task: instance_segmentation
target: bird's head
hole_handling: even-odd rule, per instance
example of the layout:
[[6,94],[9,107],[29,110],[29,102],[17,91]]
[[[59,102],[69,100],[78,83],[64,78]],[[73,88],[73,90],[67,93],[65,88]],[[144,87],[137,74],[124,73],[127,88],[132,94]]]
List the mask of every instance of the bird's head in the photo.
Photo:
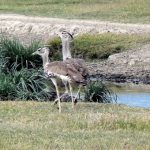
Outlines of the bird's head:
[[60,37],[62,41],[70,41],[70,43],[73,39],[73,34],[70,33],[65,30],[61,31],[56,32],[56,34]]
[[34,53],[31,54],[34,55],[40,55],[41,57],[47,55],[49,55],[49,48],[46,46],[42,48],[38,48]]

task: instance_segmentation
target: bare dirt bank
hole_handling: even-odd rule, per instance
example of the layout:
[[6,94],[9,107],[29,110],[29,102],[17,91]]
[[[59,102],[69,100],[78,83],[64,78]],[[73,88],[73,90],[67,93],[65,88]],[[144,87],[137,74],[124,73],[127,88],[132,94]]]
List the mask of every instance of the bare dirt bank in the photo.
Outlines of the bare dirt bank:
[[60,19],[54,18],[34,17],[30,17],[21,15],[11,14],[0,14],[0,31],[6,34],[8,34],[13,35],[19,38],[28,42],[28,39],[34,39],[36,38],[44,40],[52,36],[53,36],[54,32],[60,29],[64,28],[68,30],[76,29],[76,32],[80,34],[87,33],[103,33],[107,32],[118,33],[139,34],[149,34],[150,32],[150,25],[146,24],[125,24],[100,21],[82,20],[76,20]]
[[150,84],[150,44],[146,44],[136,49],[132,49],[126,52],[124,52],[112,55],[105,61],[98,63],[91,63],[89,64],[90,74],[94,77],[98,77],[102,79],[103,80],[105,80],[117,82],[132,82],[137,84],[140,83],[146,84]]
[[[73,20],[61,19],[51,18],[29,17],[20,15],[6,14],[0,14],[0,27],[1,33],[18,38],[25,43],[27,43],[35,39],[45,41],[55,35],[55,31],[62,29],[71,30],[76,29],[77,34],[90,33],[96,33],[100,34],[101,33],[110,32],[118,34],[118,33],[131,34],[150,34],[150,25],[144,24],[126,24],[106,22],[97,21],[83,20]],[[90,73],[95,77],[98,76],[104,79],[113,81],[126,82],[131,82],[138,83],[140,82],[146,84],[150,84],[150,44],[147,44],[135,49],[130,50],[126,52],[121,53],[110,56],[107,60],[100,63],[95,63],[89,64]]]

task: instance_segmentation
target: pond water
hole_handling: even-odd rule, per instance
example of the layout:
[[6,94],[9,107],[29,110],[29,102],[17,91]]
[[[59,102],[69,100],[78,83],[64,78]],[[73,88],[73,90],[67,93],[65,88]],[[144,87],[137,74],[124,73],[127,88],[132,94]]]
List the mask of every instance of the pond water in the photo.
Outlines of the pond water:
[[125,104],[129,106],[137,107],[150,108],[150,85],[142,85],[138,84],[140,85],[130,84],[121,84],[111,83],[107,83],[105,84],[109,87],[116,93],[117,97],[117,103],[120,104]]

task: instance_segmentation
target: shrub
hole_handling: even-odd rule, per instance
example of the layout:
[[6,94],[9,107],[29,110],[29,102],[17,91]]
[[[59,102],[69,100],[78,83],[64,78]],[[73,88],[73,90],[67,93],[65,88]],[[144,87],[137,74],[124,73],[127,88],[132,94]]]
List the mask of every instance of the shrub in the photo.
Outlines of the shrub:
[[89,81],[89,82],[86,87],[85,92],[85,98],[84,96],[85,101],[93,102],[104,103],[109,103],[116,102],[117,98],[115,94],[105,86],[102,82],[97,80],[98,81]]
[[16,97],[15,92],[15,84],[13,84],[11,76],[7,75],[7,76],[4,74],[0,74],[0,100],[9,100],[7,99],[11,100],[15,99],[15,95]]
[[39,48],[39,42],[32,42],[32,44],[28,46],[25,46],[18,41],[14,39],[9,39],[5,37],[1,37],[0,40],[0,60],[5,59],[5,69],[7,68],[9,71],[12,67],[14,63],[17,64],[17,70],[21,69],[23,67],[32,68],[34,66],[41,66],[41,59],[38,59],[38,56],[32,56],[32,54],[35,50]]
[[1,100],[17,100],[15,99],[24,100],[34,100],[43,101],[50,100],[54,100],[55,96],[55,93],[52,85],[45,77],[42,73],[44,71],[38,71],[34,69],[31,69],[23,68],[19,71],[18,71],[14,69],[15,67],[12,68],[8,75],[2,74],[0,76],[0,94]]
[[[53,100],[51,96],[51,92],[50,91],[54,90],[52,89],[45,89],[48,88],[48,81],[45,77],[41,71],[36,71],[38,70],[32,69],[23,68],[19,71],[15,71],[12,73],[13,79],[14,84],[15,82],[16,88],[16,97],[17,99],[30,100],[37,100],[44,101],[49,99]],[[49,92],[46,91],[49,90]]]
[[10,39],[3,37],[1,37],[0,42],[0,99],[3,100],[12,100],[16,99],[31,100],[53,100],[55,96],[55,93],[50,91],[53,91],[53,87],[51,86],[52,84],[48,82],[43,74],[43,73],[42,69],[38,68],[42,65],[42,59],[37,56],[32,56],[31,54],[39,47],[39,43],[34,41],[31,45],[27,46],[22,45],[20,42],[14,39]]
[[[132,46],[136,45],[137,42],[141,43],[149,41],[150,37],[148,36],[143,36],[145,37],[135,35],[119,34],[107,33],[103,33],[105,34],[98,34],[94,35],[90,34],[86,34],[75,37],[71,46],[72,56],[77,57],[81,57],[85,59],[104,59],[108,58],[111,54],[118,53],[124,51],[128,49]],[[54,60],[61,60],[62,58],[62,51],[61,41],[59,37],[55,37],[55,38],[48,40],[46,44],[51,46],[49,46],[51,50],[51,59]]]
[[75,37],[74,44],[73,52],[76,56],[79,55],[83,57],[83,58],[90,59],[105,59],[109,57],[109,55],[113,54],[114,53],[118,53],[128,48],[129,46],[128,41],[129,43],[129,40],[133,41],[130,39],[125,37],[128,35],[117,35],[109,33],[104,33],[106,34],[96,35],[91,35],[87,34],[80,36],[76,38]]
[[59,37],[55,37],[51,39],[50,39],[46,42],[46,46],[47,44],[50,49],[50,59],[53,61],[58,60],[62,60],[62,50],[61,39]]

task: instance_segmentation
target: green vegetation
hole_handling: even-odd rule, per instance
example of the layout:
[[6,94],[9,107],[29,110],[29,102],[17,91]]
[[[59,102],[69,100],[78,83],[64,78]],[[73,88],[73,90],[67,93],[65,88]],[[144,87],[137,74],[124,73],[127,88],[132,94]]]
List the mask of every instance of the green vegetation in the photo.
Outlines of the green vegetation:
[[[29,46],[25,46],[18,41],[14,39],[11,40],[5,37],[1,37],[0,42],[0,73],[1,71],[0,78],[0,98],[4,100],[9,99],[13,100],[16,99],[21,99],[28,100],[26,99],[39,100],[44,100],[49,99],[54,96],[46,92],[47,90],[53,91],[53,86],[52,88],[51,83],[45,84],[46,80],[42,73],[41,69],[42,63],[41,59],[37,56],[33,56],[31,55],[35,50],[39,48],[40,43],[36,42],[31,43]],[[123,51],[135,46],[136,45],[145,43],[150,41],[150,36],[146,35],[145,36],[114,34],[108,33],[98,35],[87,35],[77,36],[72,44],[72,52],[74,56],[78,56],[83,57],[88,60],[99,59],[103,59],[108,58],[109,55]],[[46,42],[50,45],[51,53],[51,60],[59,60],[62,58],[61,53],[61,42],[59,38],[55,38]],[[107,98],[106,102],[110,97],[105,95]],[[86,96],[89,97],[89,92]],[[50,90],[48,87],[50,86]]]
[[[41,60],[41,58],[32,56],[32,53],[39,47],[39,43],[36,42],[31,44],[30,46],[26,46],[22,45],[19,41],[13,40],[15,39],[12,40],[2,37],[0,43],[0,56],[1,64],[0,71],[1,69],[0,79],[0,99],[3,100],[17,100],[15,99],[22,100],[54,100],[53,92],[54,90],[50,82],[48,83],[45,78],[40,67],[41,67],[42,62],[37,60]],[[112,102],[112,98],[107,95],[107,92],[110,96],[111,94],[101,82],[100,84],[93,88],[92,87],[92,86],[94,84],[88,84],[91,85],[91,86],[86,88],[90,89],[92,88],[92,93],[91,92],[87,92],[88,90],[85,92],[89,95],[87,96],[93,95],[93,92],[97,90],[97,92],[98,90],[101,97],[97,97],[98,101],[92,100],[95,102]],[[53,39],[50,43],[52,52],[55,52],[52,58],[55,59],[60,59],[61,53],[60,39]],[[56,51],[55,49],[59,50],[60,51]],[[93,99],[92,96],[90,100]],[[55,56],[59,55],[59,57]]]
[[0,150],[16,150],[20,149],[23,150],[27,150],[31,149],[34,150],[38,149],[43,150],[59,150],[66,149],[64,150],[72,149],[79,150],[84,149],[88,150],[95,149],[99,150],[101,149],[105,150],[112,149],[119,150],[123,149],[138,150],[144,149],[145,150],[149,150],[150,146],[150,110],[136,108],[132,108],[120,105],[105,104],[83,103],[78,103],[74,113],[71,108],[71,103],[62,103],[62,109],[63,113],[59,114],[57,108],[50,103],[46,102],[27,102],[0,102]]
[[0,100],[6,100],[10,99],[8,100],[12,99],[10,100],[14,99],[15,95],[15,90],[14,92],[15,86],[12,81],[12,78],[9,76],[7,76],[3,73],[1,73],[0,76]]
[[[43,74],[42,67],[42,62],[40,57],[30,55],[42,45],[38,42],[33,42],[30,46],[26,46],[22,44],[18,41],[14,39],[9,39],[1,36],[0,41],[0,99],[5,100],[13,100],[17,99],[32,100],[52,100],[55,98],[53,94],[50,93],[54,91],[51,81],[48,83]],[[136,46],[150,41],[150,35],[137,36],[139,35],[126,35],[118,34],[118,35],[110,33],[106,33],[99,35],[89,35],[87,34],[80,36],[75,37],[74,42],[72,45],[72,50],[73,56],[85,58],[87,60],[100,59],[104,59],[108,58],[111,54],[120,52]],[[55,60],[59,60],[62,58],[61,53],[61,43],[60,38],[55,38],[51,40],[48,40],[46,44],[50,45],[51,55],[50,57],[52,61]],[[99,102],[112,102],[111,95],[108,91],[105,87],[97,85],[94,89],[92,84],[90,89],[97,91],[100,91],[97,89],[102,89],[103,91],[102,93],[100,90],[101,96],[105,99],[101,100],[99,98]],[[94,94],[88,88],[86,97],[90,98],[89,94]],[[97,101],[94,97],[93,101]],[[108,96],[106,93],[108,92]]]
[[110,21],[124,22],[145,23],[150,23],[150,11],[149,7],[150,5],[150,1],[148,0],[60,0],[29,0],[10,0],[0,0],[0,12],[3,13],[15,13],[28,15],[37,16],[46,16],[50,17],[67,18],[90,19],[94,19]]
[[0,58],[1,58],[6,62],[5,65],[5,69],[6,67],[8,71],[10,71],[12,67],[13,68],[15,67],[16,70],[18,70],[23,67],[24,69],[25,67],[30,68],[35,67],[35,65],[38,65],[42,63],[41,59],[36,59],[39,57],[32,56],[32,54],[35,50],[39,48],[40,44],[39,42],[32,42],[31,45],[27,46],[24,46],[22,43],[15,39],[11,39],[4,37],[0,37]]
[[114,91],[112,91],[105,86],[107,85],[104,85],[101,81],[97,80],[98,81],[90,81],[86,87],[85,90],[85,101],[91,102],[106,103],[112,103],[117,101],[117,97],[116,96],[113,92]]
[[[32,53],[37,50],[39,46],[40,46],[38,42],[34,42],[30,44],[32,45],[26,46],[22,45],[19,41],[12,39],[1,37],[0,42],[0,72],[1,70],[0,79],[0,100],[32,100],[45,101],[50,100],[50,101],[54,100],[54,99],[56,95],[54,91],[54,89],[50,81],[47,80],[43,73],[42,68],[41,70],[42,63],[40,58],[36,56],[32,56]],[[97,97],[100,101],[95,101],[95,100],[92,102],[112,102],[111,93],[107,90],[105,86],[101,85],[102,83],[92,89],[92,93],[88,92],[88,96],[93,95],[94,90],[100,90],[98,94],[102,97]],[[50,42],[51,48],[51,52],[56,52],[52,55],[53,60],[56,59],[60,59],[61,50],[60,39],[54,39]],[[59,57],[55,57],[58,56],[59,54]],[[92,88],[92,83],[91,86]],[[108,96],[107,94],[108,91]]]
[[[118,53],[129,49],[137,46],[138,45],[142,45],[142,44],[150,42],[150,36],[148,35],[133,35],[121,34],[103,33],[105,34],[96,35],[92,35],[86,34],[79,36],[75,37],[74,41],[72,44],[72,50],[73,56],[80,57],[81,57],[88,60],[89,59],[105,59],[109,57],[109,55],[116,53]],[[54,38],[56,39],[49,40],[47,43],[48,45],[52,45],[50,47],[52,51],[52,55],[56,56],[54,57],[57,58],[63,58],[60,56],[60,52],[57,51],[61,51],[61,42],[59,38]]]
[[42,69],[41,70],[42,63],[40,58],[35,56],[33,58],[32,53],[39,47],[39,43],[35,42],[33,42],[30,46],[26,46],[22,45],[19,41],[12,39],[12,40],[2,37],[1,36],[0,43],[0,70],[1,74],[0,75],[0,100],[17,100],[15,99],[24,100],[38,100],[42,101],[47,100],[53,100],[54,98],[52,94],[49,92],[53,91],[53,88],[50,83],[46,80],[44,75]]
[[61,39],[59,37],[55,37],[51,39],[49,39],[46,43],[46,45],[49,45],[50,51],[50,57],[51,61],[60,60],[62,60],[62,48]]

